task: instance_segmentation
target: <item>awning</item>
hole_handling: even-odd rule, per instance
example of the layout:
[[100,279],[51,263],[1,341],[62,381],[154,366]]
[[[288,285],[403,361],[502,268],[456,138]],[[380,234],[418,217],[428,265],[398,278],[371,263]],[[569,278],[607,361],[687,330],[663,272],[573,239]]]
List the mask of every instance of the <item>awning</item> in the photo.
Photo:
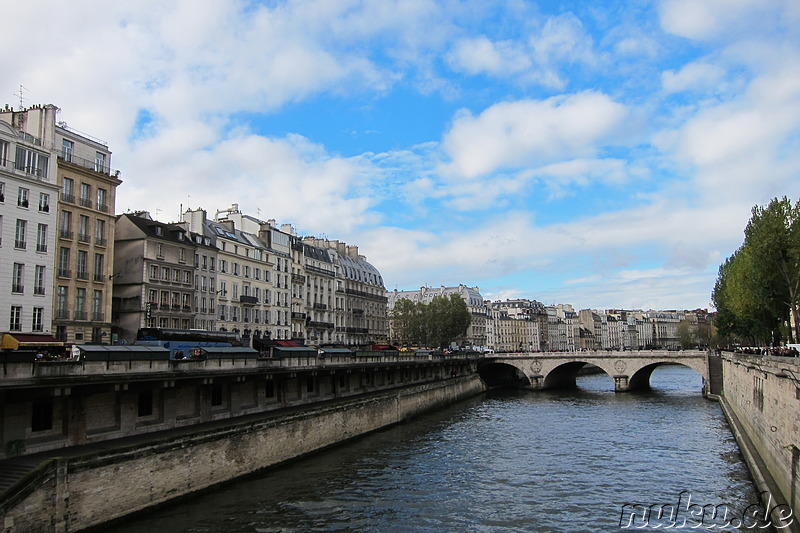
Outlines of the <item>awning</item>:
[[10,349],[14,350],[22,348],[35,348],[58,347],[63,347],[64,343],[51,335],[41,334],[16,334],[4,333],[2,337],[2,349]]
[[283,347],[300,347],[300,343],[299,345],[296,341],[288,340],[276,340],[277,345]]

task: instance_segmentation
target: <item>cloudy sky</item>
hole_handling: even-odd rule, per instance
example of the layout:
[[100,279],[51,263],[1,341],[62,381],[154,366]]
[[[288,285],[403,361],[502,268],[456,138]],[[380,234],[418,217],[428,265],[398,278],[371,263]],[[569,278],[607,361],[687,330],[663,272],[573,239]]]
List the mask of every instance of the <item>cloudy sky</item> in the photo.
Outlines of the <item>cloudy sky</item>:
[[796,0],[705,0],[557,1],[491,0],[105,1],[1,0],[4,24],[0,62],[2,103],[18,106],[21,84],[25,105],[55,103],[68,126],[108,141],[124,183],[118,190],[116,212],[147,209],[162,221],[177,221],[181,209],[202,207],[211,213],[237,203],[246,214],[292,224],[299,233],[353,242],[383,274],[388,290],[465,283],[491,299],[528,298],[580,307],[675,308],[708,307],[719,263],[740,245],[751,208],[776,196],[800,197],[800,6]]

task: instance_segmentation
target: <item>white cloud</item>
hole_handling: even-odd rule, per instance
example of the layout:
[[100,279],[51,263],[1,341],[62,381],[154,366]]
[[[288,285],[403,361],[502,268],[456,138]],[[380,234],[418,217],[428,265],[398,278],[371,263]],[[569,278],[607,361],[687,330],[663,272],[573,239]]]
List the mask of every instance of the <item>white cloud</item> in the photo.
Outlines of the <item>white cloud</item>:
[[451,128],[445,135],[443,143],[444,150],[453,160],[443,171],[468,178],[474,178],[502,168],[510,168],[551,163],[563,158],[593,155],[601,145],[609,140],[626,115],[626,108],[602,93],[586,92],[563,97],[555,97],[541,101],[533,100],[499,103],[487,109],[476,117],[467,112],[456,118]]
[[689,39],[708,40],[722,37],[731,38],[739,38],[744,32],[773,28],[778,16],[775,12],[776,7],[780,8],[788,2],[781,0],[664,0],[660,6],[661,24],[666,31]]
[[665,92],[670,93],[680,92],[690,90],[698,90],[703,91],[711,89],[716,92],[718,84],[723,80],[726,72],[722,67],[714,64],[697,62],[687,64],[683,68],[676,72],[671,70],[665,71],[662,75],[662,86]]

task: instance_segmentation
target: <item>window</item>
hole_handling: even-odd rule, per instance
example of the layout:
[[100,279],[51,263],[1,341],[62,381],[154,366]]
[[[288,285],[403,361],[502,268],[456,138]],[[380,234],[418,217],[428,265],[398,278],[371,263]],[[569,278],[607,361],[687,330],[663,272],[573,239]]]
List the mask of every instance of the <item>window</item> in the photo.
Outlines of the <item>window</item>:
[[18,198],[17,205],[21,207],[28,208],[29,206],[29,189],[21,187],[18,190]]
[[67,309],[68,287],[64,286],[58,286],[57,290],[56,311],[56,318],[63,319],[68,318]]
[[32,150],[29,150],[21,146],[17,146],[16,153],[15,169],[22,171],[40,178],[44,178],[47,176],[48,162],[48,157]]
[[178,261],[181,263],[185,263],[185,249],[183,248],[179,248],[179,257]]
[[102,290],[93,290],[92,307],[92,321],[101,321],[104,319],[102,309],[103,294]]
[[13,263],[12,280],[12,287],[11,291],[14,293],[20,293],[24,292],[24,264],[20,263]]
[[47,233],[48,225],[39,223],[37,231],[37,252],[47,252]]
[[39,204],[38,208],[40,212],[49,212],[49,194],[44,193],[40,193],[39,198]]
[[148,301],[151,303],[158,303],[158,291],[154,289],[149,289],[149,297]]
[[91,194],[91,188],[90,184],[85,183],[81,183],[80,188],[79,198],[79,202],[81,206],[90,208],[92,207]]
[[43,332],[43,320],[44,308],[40,307],[33,307],[32,328],[32,332]]
[[98,188],[97,191],[97,205],[96,207],[99,211],[108,212],[109,208],[108,203],[108,193],[106,189]]
[[79,215],[78,234],[78,241],[83,242],[87,242],[90,240],[89,233],[89,217],[85,215]]
[[22,306],[11,306],[9,329],[11,331],[21,331],[21,324]]
[[72,213],[68,211],[62,211],[59,229],[60,237],[66,239],[72,239],[71,225]]
[[210,257],[209,260],[209,270],[214,271],[215,269],[215,259],[212,257]]
[[0,166],[5,167],[8,161],[8,153],[10,144],[5,141],[0,141]]
[[138,417],[145,417],[153,415],[153,391],[145,391],[138,394],[138,407],[137,411]]
[[17,219],[16,223],[15,242],[15,247],[19,249],[26,249],[26,232],[27,222],[21,219]]
[[96,219],[95,224],[95,244],[102,246],[106,246],[105,231],[105,220],[100,219]]
[[76,275],[78,279],[88,279],[88,252],[80,249],[77,253],[77,271]]
[[169,281],[169,273],[170,269],[165,267],[162,267],[161,272],[161,280],[164,281]]
[[94,257],[94,280],[100,282],[105,281],[104,262],[104,255],[96,253]]
[[34,282],[34,295],[45,295],[45,265],[35,265]]
[[0,182],[0,203],[4,202],[5,198],[4,196],[5,194],[5,184],[4,182]]
[[159,267],[156,265],[151,265],[149,269],[150,270],[150,274],[149,275],[150,279],[158,279]]
[[190,284],[192,278],[191,271],[188,271],[188,270],[183,272],[183,283],[186,284]]
[[86,288],[76,288],[75,313],[75,320],[86,320]]
[[74,149],[74,143],[66,139],[62,139],[62,157],[65,161],[70,162],[72,161],[72,157]]
[[70,277],[71,274],[69,270],[70,253],[70,249],[62,246],[59,250],[58,267],[58,277]]
[[104,153],[100,152],[96,152],[95,161],[95,166],[94,170],[98,172],[106,172],[106,163],[105,161],[106,157]]
[[67,202],[74,203],[75,200],[74,195],[74,180],[70,178],[63,178],[63,183],[62,200]]
[[181,277],[180,273],[181,271],[177,269],[174,269],[173,271],[173,275],[172,280],[175,282],[180,282]]
[[33,401],[31,413],[31,428],[32,432],[45,431],[53,429],[53,396],[46,396]]
[[156,255],[157,259],[164,259],[163,250],[163,244],[161,243],[157,243],[156,246]]

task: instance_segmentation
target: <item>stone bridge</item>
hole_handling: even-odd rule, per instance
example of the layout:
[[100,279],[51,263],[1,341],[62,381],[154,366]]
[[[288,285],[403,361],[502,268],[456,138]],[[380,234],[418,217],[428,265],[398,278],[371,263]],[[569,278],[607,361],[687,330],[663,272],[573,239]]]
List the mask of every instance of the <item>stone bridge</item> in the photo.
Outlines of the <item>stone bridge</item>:
[[699,350],[683,351],[645,350],[640,351],[606,351],[519,353],[498,354],[486,358],[479,366],[480,374],[489,387],[503,385],[516,384],[536,390],[575,387],[577,374],[586,364],[596,365],[613,379],[616,392],[648,389],[651,374],[656,367],[663,364],[679,364],[692,368],[702,376],[704,381],[704,393],[708,393],[709,379],[709,365],[707,352]]

